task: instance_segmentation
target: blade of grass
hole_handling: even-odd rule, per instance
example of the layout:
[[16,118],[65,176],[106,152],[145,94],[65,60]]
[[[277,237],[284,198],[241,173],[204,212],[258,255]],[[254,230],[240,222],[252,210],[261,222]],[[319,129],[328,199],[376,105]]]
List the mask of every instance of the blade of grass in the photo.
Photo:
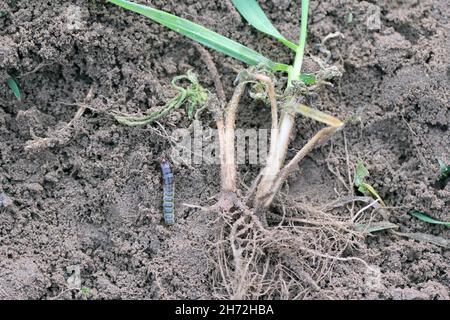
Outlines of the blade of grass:
[[14,94],[17,99],[17,100],[21,101],[21,93],[19,87],[14,79],[11,78],[7,80],[7,84],[11,90],[12,90]]
[[410,214],[415,217],[424,222],[432,224],[444,225],[448,227],[450,227],[450,222],[447,222],[436,220],[432,218],[426,214],[422,212],[418,211],[413,211],[408,214]]
[[255,65],[262,64],[274,71],[287,71],[289,67],[285,64],[277,63],[269,59],[257,52],[235,41],[225,37],[200,25],[166,12],[150,7],[123,0],[106,0],[123,8],[143,15],[183,35],[208,47],[216,50],[250,65]]
[[269,35],[273,37],[286,46],[297,52],[298,46],[292,42],[288,40],[275,28],[256,1],[257,0],[232,0],[232,3],[245,19],[248,23],[258,30]]

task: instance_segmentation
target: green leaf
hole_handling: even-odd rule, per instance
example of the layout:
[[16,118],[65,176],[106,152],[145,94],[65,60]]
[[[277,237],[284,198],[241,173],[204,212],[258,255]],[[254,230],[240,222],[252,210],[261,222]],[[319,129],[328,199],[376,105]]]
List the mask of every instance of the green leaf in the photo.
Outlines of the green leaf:
[[11,78],[7,80],[7,84],[11,90],[12,90],[14,94],[17,99],[17,100],[21,101],[21,93],[19,88],[15,80]]
[[255,51],[235,41],[225,37],[200,25],[166,12],[150,7],[123,0],[106,0],[123,8],[143,15],[181,34],[206,46],[251,65],[264,65],[274,71],[287,71],[289,66],[274,62]]
[[314,75],[312,74],[301,74],[300,77],[300,81],[301,81],[307,85],[314,85],[316,83],[316,79]]
[[437,220],[436,220],[432,218],[426,214],[422,212],[418,211],[413,211],[408,214],[410,214],[415,217],[424,222],[426,222],[432,224],[444,225],[448,227],[450,227],[450,222],[445,222]]
[[269,35],[273,37],[291,49],[295,51],[298,49],[298,46],[285,38],[273,25],[267,17],[261,8],[258,4],[256,0],[232,0],[232,2],[236,8],[247,21],[251,25],[258,30]]
[[362,161],[358,161],[355,169],[354,184],[355,186],[359,188],[363,182],[365,177],[369,176],[369,172],[365,166],[364,165]]
[[80,290],[80,291],[85,298],[89,298],[91,294],[91,292],[90,288],[84,287],[83,286]]
[[376,190],[369,184],[365,182],[365,177],[369,176],[369,172],[365,166],[364,165],[362,161],[358,161],[355,170],[354,181],[353,179],[354,186],[358,188],[358,191],[362,193],[367,195],[368,194],[372,195],[375,199],[378,199],[381,205],[385,206],[384,202],[383,201]]
[[365,183],[360,183],[358,187],[358,191],[362,193],[362,194],[366,194],[367,192],[367,190],[365,186]]

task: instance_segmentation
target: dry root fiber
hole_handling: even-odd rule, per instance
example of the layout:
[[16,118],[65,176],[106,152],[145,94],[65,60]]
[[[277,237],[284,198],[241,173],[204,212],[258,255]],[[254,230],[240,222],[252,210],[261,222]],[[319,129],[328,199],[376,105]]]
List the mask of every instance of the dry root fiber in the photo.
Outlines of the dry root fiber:
[[208,255],[211,265],[216,298],[223,299],[326,299],[334,297],[329,280],[338,264],[354,264],[361,270],[371,267],[364,261],[354,255],[364,256],[363,235],[352,229],[349,222],[331,213],[305,206],[292,200],[284,199],[282,206],[278,203],[275,207],[285,214],[272,214],[268,216],[269,226],[265,227],[254,213],[241,205],[235,212],[225,211],[220,212],[217,218],[212,224],[211,232],[212,239],[208,246]]
[[[364,260],[352,256],[361,250],[362,235],[351,228],[351,221],[340,219],[331,213],[312,208],[306,208],[300,204],[285,199],[281,204],[272,206],[268,212],[276,193],[289,174],[297,165],[299,161],[321,141],[329,137],[343,126],[342,121],[302,105],[300,113],[325,123],[330,126],[319,131],[280,172],[282,161],[278,161],[276,166],[263,171],[250,189],[249,194],[241,201],[236,188],[236,168],[234,156],[235,119],[240,99],[244,92],[245,86],[250,80],[264,83],[268,88],[272,113],[272,127],[271,146],[267,162],[273,162],[274,154],[285,154],[287,143],[279,153],[274,142],[281,131],[278,127],[277,105],[273,83],[269,77],[247,71],[239,76],[240,81],[229,103],[218,112],[215,117],[219,135],[221,158],[221,176],[222,188],[219,202],[206,210],[216,213],[217,217],[211,226],[211,241],[207,246],[216,298],[228,299],[286,299],[331,298],[330,293],[324,288],[337,263],[357,262],[371,268]],[[224,91],[214,63],[206,50],[197,45],[197,47],[213,78],[219,98],[225,106]],[[253,208],[246,207],[256,188],[258,190]],[[273,213],[277,206],[283,214],[279,215]]]

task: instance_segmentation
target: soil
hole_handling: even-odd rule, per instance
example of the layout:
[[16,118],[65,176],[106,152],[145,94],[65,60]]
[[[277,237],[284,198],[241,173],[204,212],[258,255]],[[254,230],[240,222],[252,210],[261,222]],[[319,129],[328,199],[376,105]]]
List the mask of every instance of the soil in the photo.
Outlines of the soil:
[[[176,188],[176,225],[167,228],[162,221],[162,186],[159,160],[170,152],[171,145],[163,133],[191,125],[181,108],[160,121],[161,126],[125,127],[114,120],[109,112],[142,113],[162,105],[175,94],[170,84],[172,78],[193,69],[205,87],[214,92],[213,82],[191,41],[145,18],[101,1],[54,1],[2,0],[0,7],[0,47],[0,299],[205,299],[218,297],[211,282],[211,266],[205,252],[205,239],[212,237],[208,225],[215,217],[182,204],[208,205],[219,192],[219,169],[216,165],[173,166]],[[450,184],[438,183],[439,171],[438,159],[450,164],[449,102],[450,82],[450,4],[444,0],[404,1],[311,1],[307,56],[320,55],[317,45],[330,33],[341,32],[344,36],[331,39],[326,44],[331,53],[331,63],[342,66],[343,76],[310,100],[312,106],[342,119],[361,118],[346,126],[344,132],[318,148],[304,160],[284,191],[287,196],[316,208],[354,192],[348,177],[347,154],[350,167],[362,159],[370,172],[368,180],[390,208],[383,218],[398,225],[401,233],[423,233],[448,239],[450,232],[445,226],[427,224],[407,214],[412,210],[423,211],[439,220],[450,221]],[[446,248],[384,231],[366,237],[364,245],[372,254],[364,259],[380,272],[377,285],[367,285],[371,278],[358,263],[349,261],[338,264],[319,286],[332,299],[450,299],[450,252]],[[175,1],[143,0],[139,2],[185,17],[258,50],[269,57],[289,64],[292,53],[267,37],[255,31],[230,9],[228,1]],[[258,2],[286,38],[297,39],[300,1],[266,0]],[[270,114],[259,110],[265,106],[246,97],[239,115],[238,128],[269,128]],[[245,65],[211,51],[229,98],[236,72]],[[289,155],[293,155],[321,126],[311,120],[299,118]],[[240,181],[250,184],[259,167],[240,165]],[[17,80],[24,98],[18,102],[5,83],[11,75]],[[80,270],[82,290],[68,290],[73,268]],[[380,26],[367,24],[375,2],[380,9]],[[84,101],[90,108],[67,128],[78,108]],[[50,138],[36,148],[24,148],[37,138]],[[202,116],[203,125],[214,127],[211,115]],[[350,216],[347,208],[341,207],[339,215]],[[92,87],[92,100],[85,97]],[[315,64],[308,58],[304,67]]]

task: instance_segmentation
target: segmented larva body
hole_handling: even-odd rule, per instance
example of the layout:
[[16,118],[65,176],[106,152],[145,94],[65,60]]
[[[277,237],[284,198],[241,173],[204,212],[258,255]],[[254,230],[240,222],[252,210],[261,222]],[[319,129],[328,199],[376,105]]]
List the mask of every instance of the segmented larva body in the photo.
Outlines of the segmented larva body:
[[169,164],[165,159],[161,163],[161,167],[163,179],[163,214],[165,222],[168,226],[174,224],[174,190],[173,175],[170,168]]

